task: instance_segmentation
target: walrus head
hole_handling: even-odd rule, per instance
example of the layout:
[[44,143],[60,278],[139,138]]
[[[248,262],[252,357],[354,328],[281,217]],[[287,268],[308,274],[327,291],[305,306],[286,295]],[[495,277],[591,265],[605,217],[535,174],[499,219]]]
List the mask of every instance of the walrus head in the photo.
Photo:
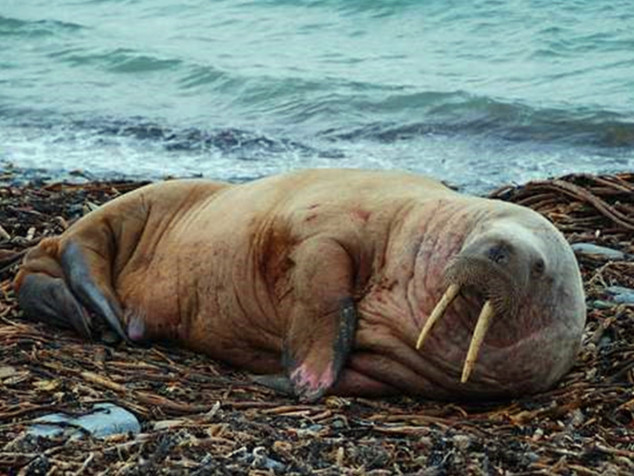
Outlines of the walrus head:
[[[552,368],[539,369],[543,377],[543,387],[549,386],[571,366],[577,351],[585,321],[585,307],[581,279],[574,255],[563,237],[548,221],[531,213],[521,215],[521,222],[515,217],[483,221],[466,237],[459,252],[449,260],[444,272],[443,283],[445,291],[426,321],[415,347],[420,350],[434,325],[443,318],[452,302],[460,295],[472,305],[481,306],[462,369],[461,383],[465,384],[469,380],[491,325],[496,322],[497,331],[486,340],[493,346],[502,349],[516,347],[509,355],[524,361],[516,363],[523,368],[528,367],[531,353],[544,350],[537,347],[548,341],[549,359],[553,360]],[[537,335],[541,336],[530,345],[521,345]]]

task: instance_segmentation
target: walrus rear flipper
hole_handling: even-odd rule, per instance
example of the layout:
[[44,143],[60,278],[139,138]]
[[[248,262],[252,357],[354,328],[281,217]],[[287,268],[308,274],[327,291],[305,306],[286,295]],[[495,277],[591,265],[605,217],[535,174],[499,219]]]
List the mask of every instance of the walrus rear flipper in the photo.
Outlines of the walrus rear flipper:
[[20,305],[27,316],[32,319],[54,324],[60,327],[73,328],[85,338],[92,338],[92,319],[87,310],[69,288],[67,280],[59,259],[60,240],[56,238],[48,238],[43,240],[27,254],[21,269],[17,275],[14,284]]
[[93,252],[88,248],[82,249],[74,242],[69,242],[61,254],[61,261],[67,280],[72,291],[87,308],[93,311],[103,318],[109,327],[123,340],[129,340],[121,324],[122,313],[120,305],[112,290],[110,283],[110,273],[104,273],[104,267],[110,267],[109,262],[104,260],[102,256]]
[[70,327],[74,329],[85,338],[91,339],[91,332],[89,324],[89,318],[85,310],[69,290],[63,279],[54,277],[41,273],[35,273],[25,276],[19,289],[18,298],[21,306],[27,316],[45,322],[50,322],[60,327]]
[[112,334],[110,330],[114,331],[119,339],[128,340],[121,324],[121,308],[111,284],[111,245],[113,238],[107,226],[96,227],[100,233],[93,233],[90,227],[92,221],[88,219],[84,221],[88,226],[76,225],[76,232],[60,238],[49,238],[44,240],[27,254],[15,282],[15,286],[20,304],[27,316],[33,319],[52,323],[62,327],[72,327],[84,336],[90,338],[99,327],[93,317],[98,316],[108,327],[107,333],[100,336],[108,341],[112,341]]
[[354,267],[352,258],[344,248],[336,241],[322,238],[315,238],[302,244],[293,255],[293,260],[296,264],[293,280],[296,303],[291,316],[288,335],[284,344],[283,365],[292,384],[295,393],[302,401],[316,401],[335,385],[348,358],[354,339],[357,321],[357,316],[351,290],[354,279]]

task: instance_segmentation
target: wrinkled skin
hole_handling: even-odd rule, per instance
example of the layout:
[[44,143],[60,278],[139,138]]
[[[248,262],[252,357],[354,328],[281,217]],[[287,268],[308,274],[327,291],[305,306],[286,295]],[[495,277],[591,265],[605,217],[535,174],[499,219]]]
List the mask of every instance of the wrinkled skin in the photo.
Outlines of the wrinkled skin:
[[[571,367],[577,353],[585,320],[584,296],[576,259],[561,234],[545,219],[529,209],[498,201],[460,195],[431,180],[403,173],[341,170],[316,170],[276,176],[237,186],[205,181],[174,181],[147,186],[113,201],[84,217],[59,237],[46,239],[27,255],[15,282],[20,304],[29,317],[73,328],[87,337],[96,335],[100,321],[128,341],[170,340],[261,376],[257,380],[280,390],[290,390],[306,401],[328,394],[377,396],[404,393],[439,399],[476,399],[519,395],[548,389]],[[468,382],[460,383],[460,375],[476,321],[486,299],[496,312]],[[452,283],[461,285],[459,294],[429,335],[420,352],[415,349],[418,333],[446,288]]]

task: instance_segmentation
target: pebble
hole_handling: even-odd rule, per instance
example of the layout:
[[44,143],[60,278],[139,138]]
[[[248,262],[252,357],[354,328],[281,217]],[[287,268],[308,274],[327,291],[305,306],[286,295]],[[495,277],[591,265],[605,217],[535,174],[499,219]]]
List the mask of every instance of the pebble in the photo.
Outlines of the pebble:
[[462,435],[458,434],[458,435],[453,436],[452,440],[454,444],[454,446],[460,450],[464,450],[463,451],[467,449],[471,443],[471,439],[470,437],[466,435]]
[[259,468],[263,468],[277,472],[284,472],[286,468],[286,465],[275,459],[268,456],[264,447],[259,446],[253,449],[252,454],[246,454],[243,458],[253,467]]
[[285,471],[286,467],[284,464],[274,459],[269,457],[265,457],[262,463],[263,466],[267,469],[269,469],[275,471]]
[[4,366],[0,367],[0,380],[13,376],[17,374],[17,372],[15,368],[10,366]]
[[618,286],[610,286],[605,289],[607,293],[611,295],[612,301],[617,303],[624,304],[634,304],[634,290],[626,287]]
[[571,246],[575,253],[587,255],[597,255],[602,256],[608,259],[619,260],[625,259],[625,253],[614,249],[589,243],[575,243],[571,245]]
[[533,463],[538,461],[540,460],[540,456],[537,453],[533,452],[527,452],[529,453],[525,453],[525,455],[529,461]]
[[51,437],[68,436],[74,439],[82,437],[85,431],[97,438],[103,438],[114,435],[131,433],[136,434],[140,432],[141,428],[139,423],[135,416],[127,410],[123,408],[110,403],[101,403],[95,405],[90,413],[78,416],[73,416],[62,413],[51,414],[42,416],[34,420],[34,424],[28,430],[28,434],[44,437]]
[[609,309],[615,306],[614,305],[614,304],[610,302],[601,300],[594,300],[592,303],[592,308],[602,310]]
[[342,429],[346,427],[346,423],[343,421],[339,419],[335,420],[334,420],[331,425],[334,429]]

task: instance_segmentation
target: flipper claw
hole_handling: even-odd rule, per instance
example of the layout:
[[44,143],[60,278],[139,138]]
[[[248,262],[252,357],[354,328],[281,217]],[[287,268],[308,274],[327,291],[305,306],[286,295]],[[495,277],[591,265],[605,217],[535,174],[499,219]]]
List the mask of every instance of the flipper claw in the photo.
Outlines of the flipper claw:
[[281,374],[275,374],[273,375],[250,375],[249,378],[255,382],[261,385],[271,389],[279,393],[290,396],[294,395],[295,391],[292,383],[288,376]]

